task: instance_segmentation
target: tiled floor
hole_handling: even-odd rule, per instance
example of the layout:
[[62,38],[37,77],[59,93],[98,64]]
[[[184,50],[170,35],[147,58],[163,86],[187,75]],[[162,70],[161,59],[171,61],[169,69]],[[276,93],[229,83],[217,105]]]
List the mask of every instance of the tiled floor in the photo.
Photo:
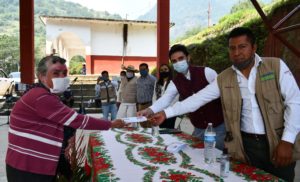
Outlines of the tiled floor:
[[[7,181],[6,177],[5,166],[5,158],[7,147],[7,141],[8,125],[2,125],[4,126],[0,126],[0,182],[5,182]],[[193,130],[193,126],[191,124],[187,119],[183,119],[181,123],[181,129],[186,132],[191,134]],[[295,171],[296,176],[294,181],[296,182],[300,182],[300,161],[298,161],[297,164]],[[7,117],[5,116],[0,116],[0,124],[5,124],[7,121]],[[101,116],[98,114],[91,114],[92,116],[100,118],[99,117]],[[176,125],[182,120],[178,119],[177,118]]]

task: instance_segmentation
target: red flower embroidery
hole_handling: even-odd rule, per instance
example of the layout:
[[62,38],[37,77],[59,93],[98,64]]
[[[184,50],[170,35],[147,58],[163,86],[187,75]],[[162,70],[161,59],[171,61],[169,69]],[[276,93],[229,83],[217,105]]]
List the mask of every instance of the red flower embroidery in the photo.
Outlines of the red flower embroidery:
[[163,150],[163,149],[151,147],[146,147],[142,149],[141,148],[139,154],[143,156],[143,157],[147,159],[151,162],[154,163],[163,163],[167,164],[172,162],[172,163],[176,162],[176,160],[172,154]]
[[131,133],[133,134],[127,134],[126,137],[127,139],[134,142],[135,143],[150,143],[152,142],[152,138],[145,136],[146,135]]

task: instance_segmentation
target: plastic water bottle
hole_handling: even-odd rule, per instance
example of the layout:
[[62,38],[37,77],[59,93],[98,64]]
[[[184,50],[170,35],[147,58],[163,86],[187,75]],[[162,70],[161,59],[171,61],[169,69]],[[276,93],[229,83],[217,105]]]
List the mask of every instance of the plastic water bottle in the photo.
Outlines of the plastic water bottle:
[[220,176],[224,178],[228,177],[229,174],[230,162],[227,148],[224,148],[223,150],[223,154],[221,155],[220,164]]
[[204,159],[205,163],[210,164],[215,162],[215,152],[216,138],[216,134],[213,128],[213,127],[212,123],[209,123],[208,126],[205,131],[204,138]]

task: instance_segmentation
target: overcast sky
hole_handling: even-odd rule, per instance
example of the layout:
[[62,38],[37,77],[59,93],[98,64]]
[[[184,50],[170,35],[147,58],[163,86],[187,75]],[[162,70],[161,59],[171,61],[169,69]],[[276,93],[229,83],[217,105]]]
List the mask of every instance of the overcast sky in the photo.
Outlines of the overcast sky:
[[73,2],[78,3],[91,9],[103,11],[106,11],[113,14],[115,13],[118,14],[124,18],[125,18],[127,13],[127,19],[134,19],[138,17],[139,16],[144,14],[154,6],[157,1],[158,0],[66,0]]

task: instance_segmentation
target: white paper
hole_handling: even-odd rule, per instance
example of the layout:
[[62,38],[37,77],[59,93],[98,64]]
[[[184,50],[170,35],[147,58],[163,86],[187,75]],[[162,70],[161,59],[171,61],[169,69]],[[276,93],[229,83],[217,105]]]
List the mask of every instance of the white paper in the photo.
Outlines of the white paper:
[[139,116],[141,117],[133,117],[123,118],[121,119],[125,121],[124,122],[128,123],[132,123],[141,122],[147,121],[147,118],[143,116]]
[[172,153],[176,153],[184,149],[187,145],[184,143],[179,142],[176,142],[172,143],[166,147],[166,150]]

